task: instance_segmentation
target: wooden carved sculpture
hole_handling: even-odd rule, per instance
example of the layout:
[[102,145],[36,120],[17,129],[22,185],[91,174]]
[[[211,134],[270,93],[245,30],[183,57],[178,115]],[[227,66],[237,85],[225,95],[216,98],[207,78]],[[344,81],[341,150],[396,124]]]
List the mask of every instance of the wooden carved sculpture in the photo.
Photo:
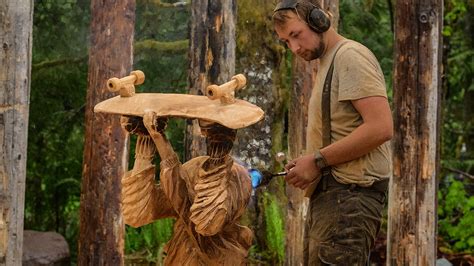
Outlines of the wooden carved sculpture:
[[[236,134],[236,129],[248,126],[263,118],[263,111],[255,105],[234,98],[234,90],[245,86],[245,77],[239,74],[231,81],[220,86],[207,87],[212,93],[209,97],[203,96],[175,94],[144,94],[131,92],[131,86],[122,84],[127,93],[100,103],[95,107],[95,111],[121,114],[122,127],[130,133],[137,135],[134,166],[122,179],[122,192],[123,214],[125,223],[135,227],[141,226],[161,218],[170,217],[176,218],[172,239],[166,245],[165,265],[243,265],[252,242],[252,233],[249,228],[239,225],[238,221],[245,210],[251,194],[251,182],[247,169],[234,162],[230,154]],[[207,155],[194,158],[183,164],[179,160],[170,143],[164,134],[168,117],[198,118],[201,131],[207,140]],[[161,158],[159,184],[155,184],[155,168],[153,161],[156,150]],[[129,78],[128,82],[135,83],[138,78]]]

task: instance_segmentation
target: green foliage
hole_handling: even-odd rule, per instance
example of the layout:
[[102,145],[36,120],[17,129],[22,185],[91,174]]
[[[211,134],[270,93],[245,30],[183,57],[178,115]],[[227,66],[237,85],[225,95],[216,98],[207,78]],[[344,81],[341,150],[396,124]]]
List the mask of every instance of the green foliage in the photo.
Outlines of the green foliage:
[[[137,1],[136,13],[135,42],[134,68],[143,70],[146,76],[145,83],[137,88],[139,92],[157,92],[180,93],[186,93],[187,89],[187,84],[188,56],[186,47],[188,35],[188,27],[190,15],[190,11],[189,6],[174,8],[162,8],[154,1]],[[182,153],[182,146],[179,148]]]
[[139,253],[146,254],[146,260],[150,262],[156,262],[160,260],[163,255],[162,251],[164,246],[172,237],[174,220],[170,218],[162,219],[150,224],[138,228],[126,227],[125,250],[127,254]]
[[361,43],[368,47],[375,55],[379,61],[385,77],[389,98],[391,100],[392,90],[393,50],[393,31],[391,30],[392,24],[390,16],[389,7],[387,1],[347,0],[341,0],[339,3],[340,17],[338,30],[343,36]]
[[[60,65],[39,69],[33,68],[31,76],[30,107],[28,144],[25,209],[25,228],[43,231],[56,231],[62,234],[68,240],[73,258],[76,252],[79,218],[80,185],[82,166],[82,160],[84,121],[84,102],[87,84],[87,63],[81,61],[68,65]],[[88,3],[81,1],[65,0],[55,1],[36,1],[34,8],[33,47],[33,65],[50,60],[83,57],[87,52],[86,43],[89,19]]]
[[284,218],[278,199],[270,193],[265,192],[263,198],[264,212],[266,231],[266,242],[268,246],[268,252],[270,256],[275,263],[281,264],[284,262],[285,246],[285,242],[284,223],[283,225]]
[[[237,0],[238,8],[238,12],[239,16],[237,22],[236,31],[237,38],[236,42],[237,46],[237,58],[250,55],[257,60],[261,60],[266,55],[270,55],[280,53],[285,49],[277,40],[276,34],[274,33],[273,26],[271,19],[271,12],[273,5],[271,1],[261,0]],[[260,62],[251,62],[256,64]],[[257,56],[258,55],[263,55],[263,57]],[[255,37],[259,35],[259,39]]]
[[35,1],[34,9],[33,40],[33,63],[43,61],[47,59],[66,58],[73,56],[81,56],[87,54],[87,43],[90,19],[89,1],[75,0],[43,0],[41,1]]
[[448,8],[449,8],[448,12],[445,13],[444,18],[446,24],[443,28],[443,35],[446,36],[452,36],[455,31],[456,31],[453,26],[459,20],[465,19],[464,18],[465,14],[467,11],[467,5],[468,5],[467,1],[463,0],[451,0],[448,4]]
[[438,192],[438,222],[439,234],[444,238],[444,242],[447,246],[443,247],[444,251],[449,250],[456,252],[466,252],[474,254],[474,227],[472,226],[474,223],[474,196],[469,196],[465,189],[464,184],[460,181],[456,180],[451,176],[448,180],[449,185]]
[[[444,59],[445,79],[443,85],[443,95],[444,100],[441,151],[442,165],[444,169],[460,171],[473,174],[474,169],[474,117],[472,117],[474,96],[474,84],[473,80],[474,72],[474,36],[473,32],[474,24],[471,18],[474,14],[474,2],[465,0],[445,1],[444,27],[443,31],[444,39]],[[440,183],[438,195],[438,223],[439,235],[443,242],[439,244],[441,250],[447,253],[462,252],[474,254],[474,198],[472,189],[467,189],[473,185],[465,179],[455,178],[452,174],[447,176],[446,181]]]
[[445,74],[446,78],[443,85],[444,103],[444,121],[442,130],[442,157],[445,159],[451,159],[460,158],[463,145],[467,145],[467,149],[462,156],[470,158],[474,158],[474,117],[472,116],[474,95],[474,33],[473,35],[474,24],[471,18],[474,14],[474,1],[454,0],[452,1],[446,1],[445,6],[444,30],[443,31],[444,37]]

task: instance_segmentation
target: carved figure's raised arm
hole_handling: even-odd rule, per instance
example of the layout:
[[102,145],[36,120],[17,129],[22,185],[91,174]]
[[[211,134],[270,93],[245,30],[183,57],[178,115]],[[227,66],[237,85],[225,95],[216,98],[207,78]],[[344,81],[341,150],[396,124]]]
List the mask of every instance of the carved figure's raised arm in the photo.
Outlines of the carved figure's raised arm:
[[[152,166],[137,174],[133,175],[127,175],[122,180],[122,206],[124,221],[127,224],[134,227],[139,227],[150,223],[161,218],[172,217],[177,217],[176,213],[172,207],[170,202],[163,191],[160,185],[155,184],[154,175],[155,177],[155,167]],[[134,171],[130,171],[127,173],[131,173]]]
[[142,123],[141,118],[133,117],[122,117],[121,120],[122,127],[129,132],[138,135],[136,144],[134,165],[132,170],[127,172],[122,180],[122,208],[125,223],[134,227],[138,227],[149,223],[161,218],[170,217],[176,217],[176,214],[160,186],[155,183],[155,168],[153,164],[154,155],[156,151],[155,146],[151,138],[147,133]]
[[181,163],[164,133],[164,129],[166,128],[167,118],[157,118],[155,113],[152,111],[145,111],[143,119],[143,123],[152,139],[161,158],[160,169],[160,184],[163,191],[172,205],[173,209],[180,215],[185,211],[185,203],[189,197],[187,192],[185,180],[183,178],[184,171],[182,171]]

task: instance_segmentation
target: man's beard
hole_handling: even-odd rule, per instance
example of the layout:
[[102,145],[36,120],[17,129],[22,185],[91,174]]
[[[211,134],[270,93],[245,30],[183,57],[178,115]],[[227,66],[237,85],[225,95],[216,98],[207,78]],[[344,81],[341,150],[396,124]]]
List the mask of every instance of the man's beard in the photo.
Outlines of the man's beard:
[[307,61],[312,61],[312,60],[320,58],[323,54],[325,50],[325,45],[323,40],[323,36],[322,34],[318,34],[320,40],[318,46],[311,50],[309,50],[300,55],[301,57]]

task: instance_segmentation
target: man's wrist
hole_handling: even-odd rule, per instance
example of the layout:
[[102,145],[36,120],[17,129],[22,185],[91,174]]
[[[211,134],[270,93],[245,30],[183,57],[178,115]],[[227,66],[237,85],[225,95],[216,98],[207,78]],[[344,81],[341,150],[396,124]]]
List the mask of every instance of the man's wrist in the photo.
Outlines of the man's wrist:
[[314,157],[315,163],[319,169],[323,169],[329,167],[329,166],[325,158],[321,153],[320,150],[318,150],[314,153]]

